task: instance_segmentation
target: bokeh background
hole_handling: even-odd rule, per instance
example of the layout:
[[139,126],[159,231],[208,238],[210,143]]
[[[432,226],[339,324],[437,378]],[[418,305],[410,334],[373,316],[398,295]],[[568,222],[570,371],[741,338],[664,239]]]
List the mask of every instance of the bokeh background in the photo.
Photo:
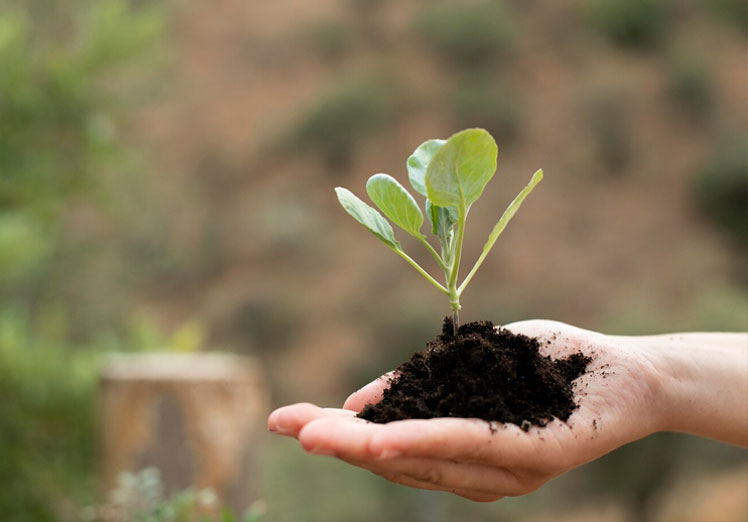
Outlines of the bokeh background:
[[[362,195],[368,175],[385,171],[406,182],[405,159],[420,142],[474,125],[488,128],[499,144],[499,171],[472,212],[464,252],[471,264],[499,213],[540,166],[547,176],[511,224],[463,298],[463,319],[504,323],[527,318],[550,318],[610,333],[629,334],[695,330],[748,330],[746,123],[746,4],[740,0],[534,0],[449,2],[377,0],[278,0],[273,2],[168,0],[0,0],[0,518],[7,521],[74,520],[81,507],[98,502],[96,386],[101,358],[110,352],[226,350],[254,356],[262,362],[275,406],[300,400],[339,406],[348,393],[405,360],[437,333],[448,306],[414,271],[351,220],[338,205],[332,188],[341,184]],[[290,440],[267,437],[257,471],[268,520],[728,520],[748,513],[748,458],[735,448],[682,435],[660,433],[559,478],[531,495],[487,505],[391,485],[371,474],[328,459],[307,456]],[[428,255],[401,233],[404,249],[433,270]]]

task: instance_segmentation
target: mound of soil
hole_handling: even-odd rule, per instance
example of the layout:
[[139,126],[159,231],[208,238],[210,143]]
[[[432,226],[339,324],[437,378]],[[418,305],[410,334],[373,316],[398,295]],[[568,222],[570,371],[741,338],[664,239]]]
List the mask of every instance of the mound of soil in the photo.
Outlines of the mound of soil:
[[571,382],[584,373],[590,358],[579,353],[560,361],[540,354],[537,339],[514,334],[504,329],[496,329],[490,321],[468,323],[459,327],[458,335],[454,336],[452,319],[447,317],[444,322],[442,334],[429,343],[425,351],[416,353],[396,370],[396,375],[379,403],[366,405],[358,416],[369,421],[381,423],[410,418],[461,417],[513,423],[527,430],[532,425],[544,426],[555,417],[566,421],[577,406],[573,399]]

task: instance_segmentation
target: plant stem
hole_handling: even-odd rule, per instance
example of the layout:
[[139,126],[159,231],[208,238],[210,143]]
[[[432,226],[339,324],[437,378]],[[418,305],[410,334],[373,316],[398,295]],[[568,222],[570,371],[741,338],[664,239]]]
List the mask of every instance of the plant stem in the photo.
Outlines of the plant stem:
[[449,287],[450,289],[454,288],[456,294],[456,285],[460,264],[461,253],[463,244],[467,210],[462,206],[459,211],[459,218],[457,226],[457,235],[452,268],[449,280]]
[[464,206],[459,209],[459,219],[457,225],[457,237],[451,242],[450,249],[454,248],[450,257],[451,263],[447,279],[447,293],[450,299],[453,317],[453,333],[456,338],[459,326],[459,311],[461,307],[459,300],[460,295],[457,288],[457,281],[459,270],[461,254],[464,237],[464,233],[467,211]]
[[399,255],[415,268],[419,273],[423,276],[432,284],[440,290],[448,295],[451,295],[447,288],[438,282],[415,261],[403,251],[397,248],[388,245],[389,248]]
[[445,270],[447,269],[445,262],[442,258],[425,238],[424,236],[416,236],[419,241],[424,245],[434,258],[442,269]]

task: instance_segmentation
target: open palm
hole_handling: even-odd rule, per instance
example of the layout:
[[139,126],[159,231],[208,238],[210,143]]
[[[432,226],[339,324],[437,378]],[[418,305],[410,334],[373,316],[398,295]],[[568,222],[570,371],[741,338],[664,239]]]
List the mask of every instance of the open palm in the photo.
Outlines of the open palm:
[[541,354],[563,359],[578,351],[593,358],[585,374],[574,382],[575,400],[579,406],[566,422],[555,419],[543,428],[532,427],[527,433],[515,425],[461,418],[411,419],[382,424],[370,423],[354,416],[368,403],[377,402],[389,383],[386,375],[352,394],[341,409],[321,408],[304,402],[277,409],[268,417],[268,428],[277,433],[297,438],[308,453],[332,456],[369,470],[391,481],[413,487],[449,491],[476,501],[488,501],[529,493],[554,477],[658,429],[660,391],[648,358],[625,338],[608,336],[552,321],[531,320],[505,326],[510,331],[538,338],[541,342]]

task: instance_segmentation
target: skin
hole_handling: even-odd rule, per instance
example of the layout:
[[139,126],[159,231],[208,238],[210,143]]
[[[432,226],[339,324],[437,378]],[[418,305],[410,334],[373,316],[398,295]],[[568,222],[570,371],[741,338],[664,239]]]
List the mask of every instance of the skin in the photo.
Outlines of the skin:
[[593,358],[586,374],[574,381],[575,399],[579,407],[565,423],[556,419],[543,428],[532,427],[527,433],[513,424],[489,423],[478,419],[446,418],[398,421],[387,424],[370,423],[354,416],[365,404],[378,401],[388,384],[389,373],[350,395],[342,409],[322,408],[305,402],[276,409],[267,419],[270,432],[297,438],[306,452],[331,456],[373,472],[393,482],[417,488],[448,491],[475,501],[491,501],[532,492],[550,479],[601,456],[622,445],[658,431],[681,431],[748,447],[748,334],[698,333],[632,337],[610,336],[551,321],[531,320],[505,326],[512,332],[540,338],[541,353],[559,359],[580,351]]

